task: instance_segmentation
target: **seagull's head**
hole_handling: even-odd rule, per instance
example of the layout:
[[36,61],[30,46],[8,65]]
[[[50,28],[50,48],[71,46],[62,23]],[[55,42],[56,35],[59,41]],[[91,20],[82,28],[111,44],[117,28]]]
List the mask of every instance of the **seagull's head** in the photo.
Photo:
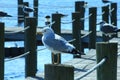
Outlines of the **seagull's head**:
[[43,35],[54,34],[54,33],[53,29],[49,27],[44,27],[46,28],[43,28],[41,32],[42,32]]
[[101,26],[105,24],[107,22],[104,21],[102,21],[96,24],[97,25],[101,25]]

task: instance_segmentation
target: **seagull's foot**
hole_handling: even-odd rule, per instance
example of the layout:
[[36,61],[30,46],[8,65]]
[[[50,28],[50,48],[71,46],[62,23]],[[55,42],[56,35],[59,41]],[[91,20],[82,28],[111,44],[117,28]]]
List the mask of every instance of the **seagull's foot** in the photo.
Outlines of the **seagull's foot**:
[[[56,64],[54,65],[60,64],[60,56],[61,55],[52,53],[52,64]],[[55,59],[55,57],[56,57],[56,58]]]
[[74,54],[74,58],[81,58],[81,54]]

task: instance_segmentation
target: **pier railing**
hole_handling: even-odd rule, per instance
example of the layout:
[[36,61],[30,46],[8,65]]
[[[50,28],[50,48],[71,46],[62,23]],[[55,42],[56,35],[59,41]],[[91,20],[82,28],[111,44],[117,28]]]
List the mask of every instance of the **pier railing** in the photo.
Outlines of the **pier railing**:
[[[25,25],[26,26],[24,30],[22,30],[20,31],[25,31],[25,43],[24,41],[25,45],[25,50],[26,54],[25,52],[24,54],[17,57],[15,57],[11,59],[8,61],[12,60],[13,60],[19,57],[25,56],[26,62],[25,61],[26,66],[25,71],[26,69],[26,76],[35,76],[35,75],[37,71],[37,59],[36,46],[37,48],[36,43],[36,28],[37,26],[36,21],[37,23],[36,18],[26,18]],[[4,80],[4,60],[5,54],[4,49],[4,32],[5,34],[4,30],[5,26],[4,28],[4,23],[0,23],[1,28],[0,31],[1,29],[0,33],[0,37],[1,35],[0,40],[1,40],[0,43],[1,41],[0,48],[0,54],[1,52],[0,57],[0,67],[1,65],[0,70],[0,76],[1,74],[0,79]],[[17,32],[13,32],[12,34],[15,33],[21,32],[19,31]],[[5,60],[6,61],[7,61],[9,60]],[[10,32],[9,33],[11,34]]]

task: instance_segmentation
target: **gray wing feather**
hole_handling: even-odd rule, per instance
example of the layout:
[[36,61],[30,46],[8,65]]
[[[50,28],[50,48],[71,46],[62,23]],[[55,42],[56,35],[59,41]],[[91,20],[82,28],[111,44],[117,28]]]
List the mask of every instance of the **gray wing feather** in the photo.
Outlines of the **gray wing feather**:
[[[54,49],[52,50],[56,50],[62,52],[67,52],[69,48],[73,48],[73,46],[68,43],[64,38],[56,34],[55,37],[55,39],[47,40],[43,41],[45,42],[45,45],[46,43],[48,47]],[[70,45],[67,45],[68,44]]]

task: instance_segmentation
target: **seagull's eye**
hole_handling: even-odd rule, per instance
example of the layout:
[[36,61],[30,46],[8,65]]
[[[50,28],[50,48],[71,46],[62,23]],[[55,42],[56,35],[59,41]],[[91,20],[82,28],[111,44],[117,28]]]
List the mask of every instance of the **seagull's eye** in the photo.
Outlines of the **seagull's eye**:
[[46,32],[46,30],[43,31]]
[[49,30],[45,29],[44,32],[47,32]]

